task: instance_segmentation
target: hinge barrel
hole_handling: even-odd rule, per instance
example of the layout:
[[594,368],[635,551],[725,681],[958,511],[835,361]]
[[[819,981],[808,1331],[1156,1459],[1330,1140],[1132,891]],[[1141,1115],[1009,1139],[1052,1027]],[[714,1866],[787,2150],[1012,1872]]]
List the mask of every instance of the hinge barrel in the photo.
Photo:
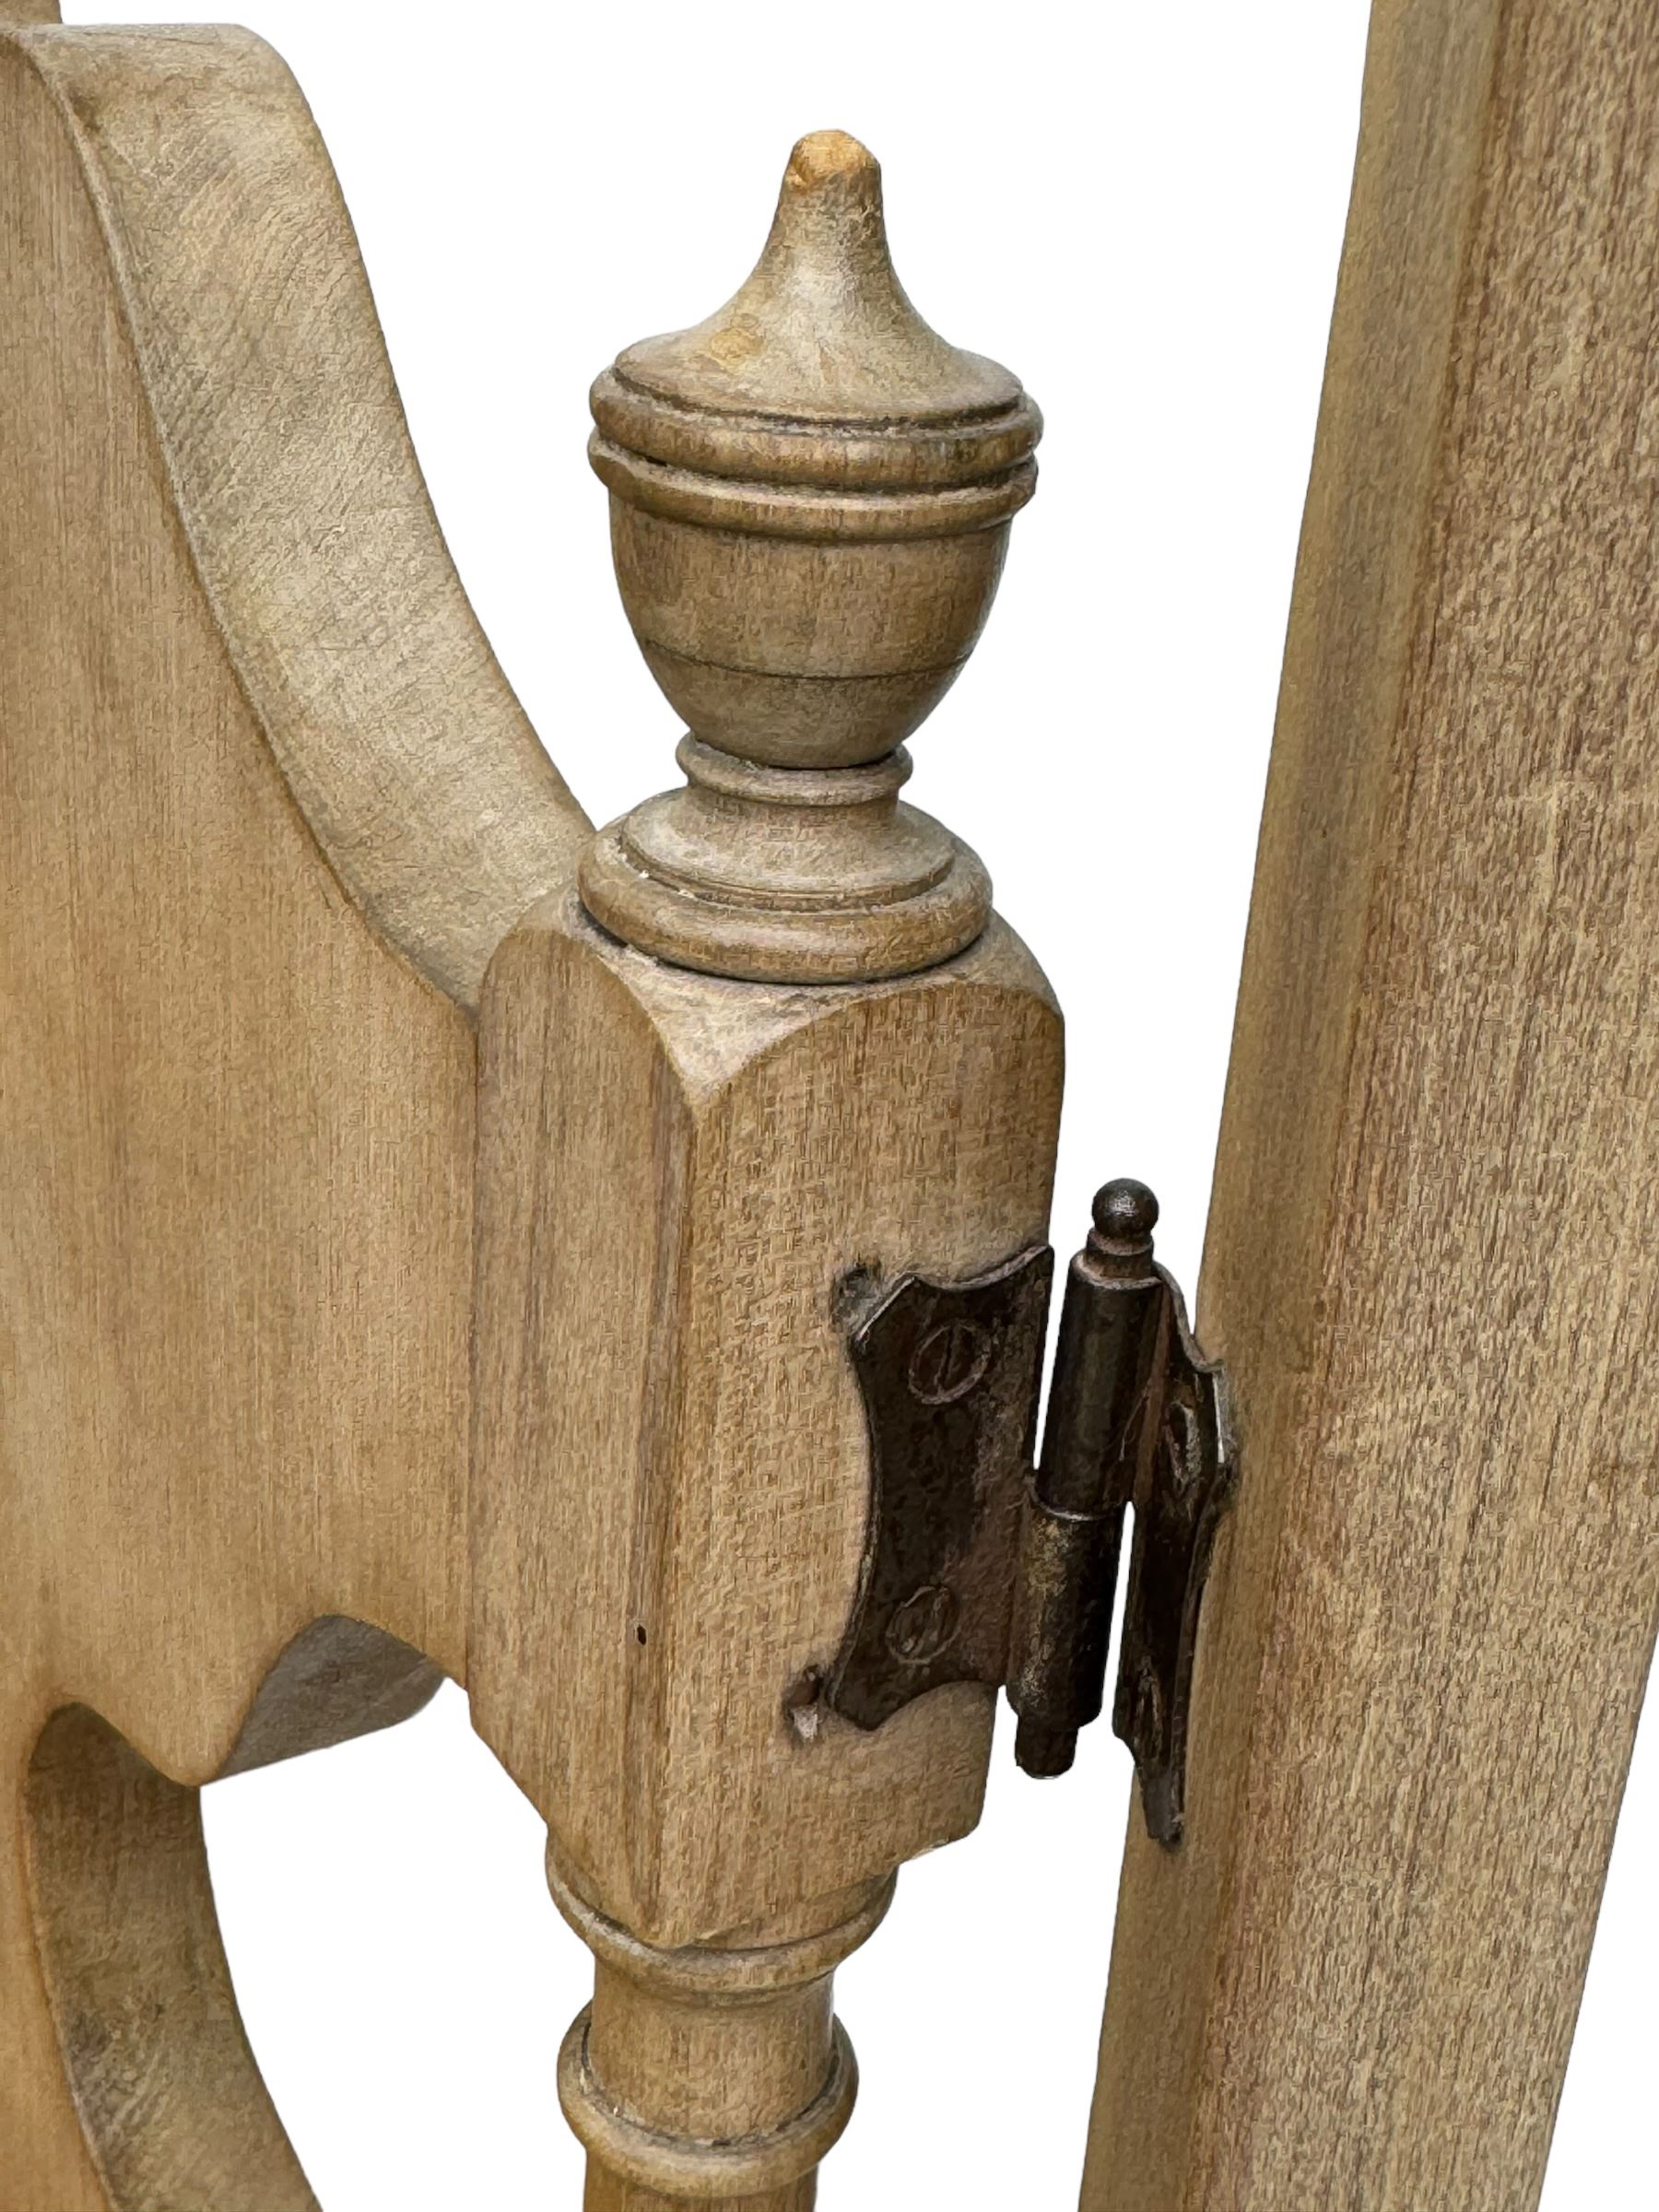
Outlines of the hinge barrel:
[[1157,1203],[1144,1185],[1124,1181],[1100,1193],[1089,1241],[1070,1264],[1041,1456],[1026,1499],[1007,1688],[1018,1723],[1015,1756],[1027,1773],[1052,1777],[1071,1767],[1078,1731],[1100,1713],[1124,1509],[1134,1499],[1139,1465],[1152,1426],[1146,1418],[1154,1385],[1169,1291],[1151,1257]]

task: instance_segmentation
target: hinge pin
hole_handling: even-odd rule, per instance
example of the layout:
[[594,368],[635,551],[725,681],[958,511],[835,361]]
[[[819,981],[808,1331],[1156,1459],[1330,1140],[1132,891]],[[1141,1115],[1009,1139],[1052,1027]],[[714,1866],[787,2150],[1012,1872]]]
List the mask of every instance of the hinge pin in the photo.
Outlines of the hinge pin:
[[1107,1184],[1097,1195],[1091,1234],[1068,1271],[1042,1453],[1027,1500],[1007,1690],[1018,1720],[1015,1758],[1027,1773],[1046,1777],[1062,1774],[1073,1764],[1078,1731],[1101,1711],[1124,1508],[1132,1500],[1149,1379],[1167,1289],[1151,1259],[1159,1203],[1145,1184],[1125,1178]]
[[1235,1469],[1221,1368],[1205,1359],[1191,1336],[1179,1288],[1152,1255],[1158,1203],[1147,1186],[1126,1178],[1108,1183],[1096,1196],[1092,1232],[1069,1268],[1041,1457],[1027,1491],[1008,1675],[1008,1698],[1018,1717],[1015,1756],[1026,1772],[1051,1777],[1071,1767],[1078,1731],[1100,1712],[1125,1507],[1135,1507],[1135,1533],[1112,1725],[1135,1754],[1148,1831],[1171,1845],[1182,1831],[1187,1720],[1199,1606],[1217,1524],[1231,1496]]

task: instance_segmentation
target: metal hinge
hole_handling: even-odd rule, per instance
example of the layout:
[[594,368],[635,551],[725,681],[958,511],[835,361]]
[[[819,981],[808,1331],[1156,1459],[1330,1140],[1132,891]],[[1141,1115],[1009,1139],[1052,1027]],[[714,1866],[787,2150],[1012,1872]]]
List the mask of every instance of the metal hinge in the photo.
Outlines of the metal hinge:
[[824,1707],[869,1730],[920,1695],[954,1680],[1005,1683],[1018,1720],[1015,1755],[1030,1774],[1056,1775],[1071,1765],[1078,1730],[1100,1712],[1124,1510],[1133,1505],[1135,1524],[1112,1726],[1135,1754],[1148,1832],[1170,1846],[1182,1838],[1188,1715],[1199,1609],[1218,1523],[1234,1493],[1236,1472],[1224,1374],[1194,1343],[1178,1286],[1152,1256],[1157,1202],[1144,1184],[1112,1182],[1096,1197],[1091,1235],[1069,1268],[1041,1457],[1031,1465],[1053,1253],[1033,1248],[974,1281],[947,1286],[908,1276],[885,1293],[861,1277],[843,1290],[849,1347],[866,1408],[872,1470],[871,1515],[858,1596],[839,1654],[792,1700],[797,1715]]

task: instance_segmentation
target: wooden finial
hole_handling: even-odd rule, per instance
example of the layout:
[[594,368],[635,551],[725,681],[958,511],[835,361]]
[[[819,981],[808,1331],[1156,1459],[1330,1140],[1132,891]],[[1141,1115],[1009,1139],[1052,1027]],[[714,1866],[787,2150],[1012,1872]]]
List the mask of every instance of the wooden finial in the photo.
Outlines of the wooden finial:
[[649,666],[690,728],[677,757],[688,782],[602,831],[582,865],[582,897],[603,925],[658,957],[719,974],[779,981],[840,982],[908,973],[952,956],[978,936],[990,912],[990,885],[978,860],[935,821],[898,801],[911,765],[902,744],[950,686],[975,642],[999,579],[1010,520],[1033,491],[1040,414],[1008,371],[945,342],[911,306],[888,255],[877,162],[855,139],[822,131],[794,148],[765,252],[742,290],[704,324],[629,347],[594,386],[592,462],[611,492],[613,550],[625,607]]

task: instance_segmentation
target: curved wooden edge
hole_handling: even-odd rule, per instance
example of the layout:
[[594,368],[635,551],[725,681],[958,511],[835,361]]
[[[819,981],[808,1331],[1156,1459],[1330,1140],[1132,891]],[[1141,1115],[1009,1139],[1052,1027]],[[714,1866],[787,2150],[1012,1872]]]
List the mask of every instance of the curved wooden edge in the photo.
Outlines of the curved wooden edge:
[[[201,1790],[166,1776],[118,1728],[85,1704],[62,1705],[41,1728],[22,1774],[21,1843],[27,1868],[27,1914],[44,2006],[33,2032],[53,2042],[74,2112],[62,2124],[79,2132],[104,2196],[116,2212],[176,2212],[183,2205],[257,2205],[263,2212],[316,2212],[316,2202],[269,2097],[240,2016],[218,1919],[201,1819]],[[222,1776],[394,1724],[423,1706],[443,1677],[424,1655],[365,1623],[336,1617],[315,1621],[283,1650],[254,1697]],[[30,2019],[26,1963],[0,1933],[0,1956],[14,2035]],[[29,2113],[37,2128],[58,2123],[36,2103]],[[70,2186],[63,2161],[50,2168],[58,2189]],[[33,2053],[37,2078],[53,2074]]]
[[497,665],[450,560],[414,454],[351,225],[328,158],[298,85],[271,48],[241,29],[89,29],[0,21],[62,112],[98,213],[181,516],[228,652],[286,781],[338,880],[378,933],[430,982],[472,1011],[494,946],[535,898],[567,881],[588,827]]
[[586,828],[497,670],[453,571],[415,464],[348,223],[302,100],[276,57],[241,31],[86,32],[16,23],[0,32],[12,244],[4,265],[9,488],[6,942],[18,958],[6,1091],[7,1481],[0,1489],[11,1570],[0,1621],[0,2196],[9,2212],[176,2212],[207,2204],[315,2212],[242,2034],[215,1919],[194,1783],[406,1717],[447,1670],[464,1672],[465,1433],[475,1053],[465,1024],[494,944],[537,897],[567,884]]
[[27,1789],[27,1830],[33,1916],[48,2003],[76,2112],[103,2193],[118,2212],[154,2212],[192,2203],[257,2204],[266,2212],[316,2212],[316,2203],[263,2083],[238,2012],[217,1920],[202,1831],[199,1793],[165,1780],[102,1719],[84,1707],[69,1707],[48,1723],[30,1762]]
[[421,1653],[372,1625],[338,1615],[318,1619],[298,1634],[283,1651],[251,1707],[233,1748],[217,1778],[227,1778],[396,1725],[422,1711],[443,1683],[443,1671]]

